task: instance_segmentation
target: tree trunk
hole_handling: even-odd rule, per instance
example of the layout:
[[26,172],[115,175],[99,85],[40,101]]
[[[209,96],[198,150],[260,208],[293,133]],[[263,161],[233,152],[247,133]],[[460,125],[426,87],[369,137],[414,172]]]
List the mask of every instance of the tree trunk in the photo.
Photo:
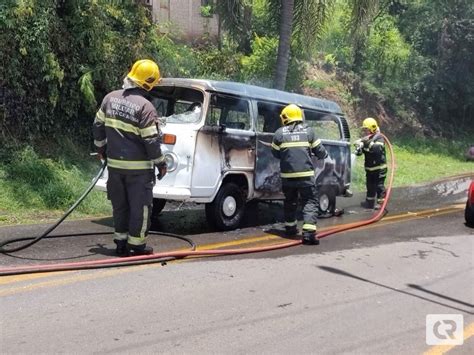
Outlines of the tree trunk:
[[281,14],[280,29],[278,53],[277,58],[274,81],[274,89],[284,90],[286,83],[289,62],[292,30],[293,18],[294,0],[281,0]]
[[243,14],[243,30],[244,30],[241,48],[245,55],[250,55],[252,51],[251,52],[252,22],[252,7],[247,5],[244,5]]

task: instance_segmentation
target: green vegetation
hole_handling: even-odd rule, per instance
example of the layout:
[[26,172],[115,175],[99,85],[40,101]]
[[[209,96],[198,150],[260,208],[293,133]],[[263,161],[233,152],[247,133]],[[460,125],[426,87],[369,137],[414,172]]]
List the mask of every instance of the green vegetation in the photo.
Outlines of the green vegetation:
[[[40,157],[32,147],[11,151],[8,159],[4,159],[0,167],[0,225],[15,224],[44,221],[60,217],[80,196],[90,184],[100,165],[95,158],[89,157],[68,141],[62,148],[58,148],[51,152],[51,157]],[[104,193],[93,190],[80,206],[73,213],[70,218],[79,218],[88,216],[111,215],[111,206]]]
[[[474,174],[474,162],[466,160],[464,155],[470,144],[470,140],[458,141],[416,139],[412,138],[392,139],[388,136],[393,146],[395,157],[395,170],[394,187],[413,185],[433,181],[447,177],[463,174]],[[365,174],[363,166],[363,157],[358,157],[356,163],[352,184],[355,191],[365,191]],[[390,152],[387,147],[387,157],[390,162]]]

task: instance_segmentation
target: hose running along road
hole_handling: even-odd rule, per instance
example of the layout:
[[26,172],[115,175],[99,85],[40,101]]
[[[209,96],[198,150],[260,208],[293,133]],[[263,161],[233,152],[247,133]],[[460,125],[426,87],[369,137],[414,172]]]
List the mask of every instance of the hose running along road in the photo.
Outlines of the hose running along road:
[[[187,250],[171,251],[144,255],[87,261],[56,264],[49,264],[15,267],[0,268],[0,276],[59,271],[91,269],[148,264],[155,263],[162,263],[171,260],[189,257],[228,255],[233,255],[253,253],[269,251],[300,245],[302,241],[296,240],[269,246],[237,249],[201,250],[196,250],[196,245],[190,240],[184,237],[172,234],[159,232],[158,234],[183,239],[192,245],[192,250]],[[318,234],[317,238],[321,239],[338,233],[374,223],[383,218],[386,213],[386,207],[390,199],[394,177],[395,159],[393,148],[388,138],[382,134],[389,149],[390,155],[390,171],[385,200],[378,211],[372,215],[369,219],[351,223],[338,227],[332,228]],[[93,183],[80,198],[57,223],[41,236],[33,239],[29,244],[16,248],[7,250],[2,248],[5,244],[13,242],[13,240],[7,241],[0,245],[0,253],[6,253],[21,250],[35,243],[44,237],[57,227],[88,194],[102,174],[105,168],[104,162],[99,173],[94,180]]]

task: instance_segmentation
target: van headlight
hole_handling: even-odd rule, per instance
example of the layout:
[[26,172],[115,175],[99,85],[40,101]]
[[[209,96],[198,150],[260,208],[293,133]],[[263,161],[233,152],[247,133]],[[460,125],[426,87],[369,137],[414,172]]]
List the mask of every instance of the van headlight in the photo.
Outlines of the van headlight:
[[165,154],[165,161],[167,165],[167,168],[168,172],[172,172],[172,171],[176,170],[176,169],[178,165],[178,157],[173,153],[172,153],[169,152]]

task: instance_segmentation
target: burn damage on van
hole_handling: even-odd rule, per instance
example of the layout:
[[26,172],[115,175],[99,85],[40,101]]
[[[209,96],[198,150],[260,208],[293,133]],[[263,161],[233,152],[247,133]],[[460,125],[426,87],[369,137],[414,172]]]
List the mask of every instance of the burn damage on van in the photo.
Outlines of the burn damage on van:
[[[232,168],[239,167],[243,167],[252,164],[255,160],[255,139],[254,135],[246,135],[233,133],[226,129],[212,126],[201,129],[201,131],[205,137],[207,137],[208,144],[205,145],[206,148],[211,150],[215,149],[214,146],[217,143],[219,154],[219,159],[221,162],[221,172],[225,172]],[[250,150],[253,153],[249,153]]]
[[281,184],[279,160],[274,157],[271,152],[271,146],[272,136],[258,136],[257,151],[258,163],[256,164],[255,175],[255,190],[265,194],[266,193],[273,193],[281,191]]
[[[218,136],[219,146],[223,160],[224,165],[222,170],[228,170],[224,168],[231,168],[234,164],[231,163],[231,160],[236,161],[249,160],[249,149],[255,149],[255,138],[250,136],[237,135],[225,132],[224,134]],[[250,161],[254,161],[254,154],[251,154]]]
[[[315,165],[316,186],[331,186],[337,188],[338,193],[344,193],[346,181],[350,181],[350,151],[348,145],[339,145],[333,142],[322,142],[328,152],[328,156],[324,161],[315,159],[313,161]],[[257,145],[257,154],[259,162],[256,166],[255,177],[255,189],[260,192],[264,193],[273,193],[281,190],[281,184],[279,160],[273,157],[268,139],[272,137],[259,137]]]
[[350,184],[351,169],[350,138],[349,127],[339,106],[333,101],[234,82],[176,78],[165,78],[149,95],[160,117],[165,117],[166,124],[161,127],[163,133],[175,137],[175,144],[164,144],[163,150],[174,165],[162,181],[154,187],[154,198],[206,203],[206,216],[209,222],[221,229],[228,230],[238,228],[247,201],[252,200],[265,200],[282,199],[280,171],[280,162],[271,154],[271,145],[274,133],[281,124],[280,113],[287,104],[294,103],[303,109],[303,122],[315,131],[317,137],[321,140],[330,156],[323,161],[315,161],[316,181],[327,207],[320,211],[329,214],[333,211],[337,196],[344,195]]
[[324,161],[314,160],[316,168],[315,170],[316,174],[316,186],[330,186],[337,187],[339,193],[344,193],[345,187],[345,183],[350,180],[351,173],[350,168],[350,151],[349,147],[340,145],[332,144],[328,142],[326,143],[322,142],[328,152],[328,156]]

